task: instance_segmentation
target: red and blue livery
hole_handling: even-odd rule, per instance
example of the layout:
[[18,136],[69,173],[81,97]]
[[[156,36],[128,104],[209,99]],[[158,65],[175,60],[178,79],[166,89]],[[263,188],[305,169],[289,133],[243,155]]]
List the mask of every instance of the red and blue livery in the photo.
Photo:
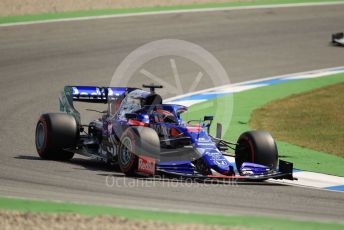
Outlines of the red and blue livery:
[[[221,124],[217,124],[216,135],[212,136],[209,132],[214,116],[206,116],[201,120],[184,121],[181,115],[189,109],[185,106],[174,104],[164,104],[161,96],[154,91],[158,88],[162,88],[162,86],[150,84],[142,87],[151,89],[147,91],[139,88],[119,87],[66,86],[60,96],[60,113],[46,113],[41,115],[36,126],[36,148],[39,155],[42,159],[69,160],[77,153],[92,158],[100,159],[112,165],[128,176],[153,176],[162,174],[180,178],[211,178],[248,180],[285,179],[293,180],[293,164],[278,159],[278,151],[275,141],[269,133],[264,131],[249,131],[242,134],[235,143],[221,139]],[[82,124],[80,114],[73,105],[76,101],[81,102],[104,104],[104,111],[95,111],[101,113],[100,117],[86,124]]]

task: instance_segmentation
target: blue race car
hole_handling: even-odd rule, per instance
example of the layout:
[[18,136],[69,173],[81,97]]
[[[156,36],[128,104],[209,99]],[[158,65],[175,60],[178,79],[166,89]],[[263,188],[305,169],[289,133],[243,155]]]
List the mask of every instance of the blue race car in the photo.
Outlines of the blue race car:
[[[103,160],[119,168],[121,172],[129,176],[151,176],[163,174],[183,178],[214,178],[247,180],[286,179],[294,179],[292,174],[293,164],[289,162],[278,160],[278,151],[274,140],[268,132],[262,131],[249,131],[240,135],[237,142],[230,142],[221,139],[221,124],[217,124],[216,137],[211,136],[209,131],[213,120],[213,116],[206,116],[200,121],[183,121],[181,114],[188,110],[185,106],[174,104],[163,104],[161,96],[155,92],[155,88],[162,88],[160,85],[142,85],[150,91],[134,88],[82,86],[66,86],[60,96],[60,113],[47,113],[40,116],[36,128],[35,140],[37,152],[42,159],[63,160],[70,160],[77,153],[89,157]],[[87,125],[81,124],[80,114],[73,105],[74,101],[107,104],[107,110],[98,112],[102,113],[101,118],[92,121]],[[234,150],[232,154],[226,153],[230,149]],[[235,163],[229,159],[235,159]]]

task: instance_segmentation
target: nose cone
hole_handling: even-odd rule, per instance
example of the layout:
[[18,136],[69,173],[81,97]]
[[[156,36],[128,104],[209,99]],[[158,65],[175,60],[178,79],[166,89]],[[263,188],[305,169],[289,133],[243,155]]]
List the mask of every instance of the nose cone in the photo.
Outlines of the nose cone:
[[230,164],[225,158],[220,160],[215,160],[216,162],[216,166],[215,164],[212,168],[216,171],[222,174],[227,174],[230,170]]
[[222,174],[227,174],[230,170],[230,164],[228,160],[220,153],[209,153],[204,155],[204,159],[211,168],[216,171]]

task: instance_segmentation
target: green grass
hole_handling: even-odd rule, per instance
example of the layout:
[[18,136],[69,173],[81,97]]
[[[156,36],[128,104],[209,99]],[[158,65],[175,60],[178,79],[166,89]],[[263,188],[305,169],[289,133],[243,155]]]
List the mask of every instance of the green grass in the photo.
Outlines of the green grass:
[[253,111],[251,121],[251,127],[256,129],[269,130],[274,134],[275,138],[304,147],[333,154],[339,156],[344,157],[344,122],[342,122],[344,115],[344,104],[339,102],[344,102],[344,82],[299,94],[293,95],[283,99],[275,100]]
[[297,221],[277,218],[250,216],[230,216],[182,213],[158,211],[140,210],[129,209],[76,204],[26,200],[10,198],[0,198],[0,209],[11,210],[26,212],[55,213],[75,213],[92,216],[95,215],[114,215],[130,219],[141,220],[151,220],[175,223],[194,223],[212,225],[219,225],[231,227],[235,226],[256,229],[274,229],[278,230],[301,229],[307,230],[324,229],[343,229],[344,225],[333,223],[325,223],[305,221]]
[[[336,75],[305,80],[299,80],[282,83],[241,92],[233,95],[233,114],[228,131],[224,134],[224,138],[228,140],[236,141],[239,135],[243,132],[251,129],[249,125],[251,114],[254,110],[273,100],[280,99],[295,94],[297,94],[318,88],[344,81],[344,74],[338,74]],[[344,176],[344,171],[343,167],[344,163],[344,158],[328,154],[324,152],[317,151],[301,147],[277,140],[280,158],[294,163],[294,167],[300,169],[304,170],[324,173],[341,176]],[[229,103],[231,95],[229,95],[191,106],[188,113],[188,118],[199,119],[199,114],[205,114],[212,115],[216,110],[213,104],[221,106],[226,103]],[[216,117],[214,123],[218,122],[223,123],[229,122],[230,118],[224,115]]]
[[4,17],[0,17],[0,24],[9,23],[27,22],[34,21],[49,20],[70,18],[85,17],[95,16],[112,15],[132,13],[156,12],[160,11],[179,10],[199,9],[212,8],[234,7],[263,5],[276,4],[304,3],[310,3],[333,2],[343,2],[343,0],[255,0],[248,2],[241,2],[238,0],[237,2],[217,3],[198,4],[175,6],[146,7],[140,8],[114,9],[93,10],[87,11],[65,12],[49,13],[33,15],[13,16]]

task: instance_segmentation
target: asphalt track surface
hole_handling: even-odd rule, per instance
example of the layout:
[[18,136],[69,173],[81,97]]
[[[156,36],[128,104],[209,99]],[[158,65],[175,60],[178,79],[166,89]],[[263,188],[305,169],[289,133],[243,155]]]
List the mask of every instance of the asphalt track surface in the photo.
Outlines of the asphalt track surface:
[[[0,95],[1,99],[0,116],[0,142],[1,146],[0,163],[0,195],[67,201],[114,206],[229,214],[244,214],[278,216],[287,218],[342,222],[344,214],[344,193],[270,184],[241,184],[234,186],[212,185],[154,180],[131,179],[114,172],[103,164],[77,156],[69,163],[40,160],[37,156],[34,145],[34,128],[39,115],[44,112],[58,110],[57,97],[60,90],[67,84],[92,85],[108,85],[112,75],[119,63],[132,51],[141,45],[158,39],[171,38],[181,39],[196,43],[211,52],[226,69],[233,82],[255,79],[277,75],[343,65],[344,49],[337,47],[332,47],[328,44],[331,32],[343,31],[344,5],[331,6],[297,7],[287,8],[228,11],[119,18],[55,23],[8,27],[0,28]],[[166,68],[162,65],[156,67],[167,80],[171,78]],[[141,77],[134,81],[136,85],[143,83]],[[196,89],[209,87],[206,82]]]

